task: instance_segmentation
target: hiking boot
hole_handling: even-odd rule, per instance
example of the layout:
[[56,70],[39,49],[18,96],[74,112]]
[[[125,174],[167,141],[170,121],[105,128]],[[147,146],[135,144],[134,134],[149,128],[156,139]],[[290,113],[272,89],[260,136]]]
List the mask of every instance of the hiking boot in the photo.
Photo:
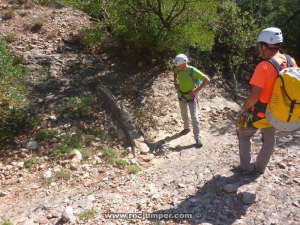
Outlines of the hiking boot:
[[203,145],[202,141],[200,141],[202,140],[198,138],[197,140],[196,138],[196,146],[199,148],[201,148]]
[[189,127],[188,129],[185,129],[180,132],[180,135],[185,135],[190,132],[190,131]]

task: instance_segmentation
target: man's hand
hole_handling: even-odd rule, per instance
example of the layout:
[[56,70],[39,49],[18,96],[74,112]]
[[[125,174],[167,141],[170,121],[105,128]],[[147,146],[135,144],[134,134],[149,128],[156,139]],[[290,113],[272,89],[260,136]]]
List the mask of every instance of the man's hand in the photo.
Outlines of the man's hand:
[[241,115],[247,111],[248,111],[248,109],[255,105],[256,102],[259,101],[259,97],[261,93],[262,89],[262,88],[257,86],[253,86],[249,95],[243,106],[241,111],[240,114]]
[[196,88],[194,89],[190,91],[189,90],[189,95],[194,95],[198,92],[198,88]]
[[243,109],[240,111],[240,115],[241,115],[249,110],[247,109]]

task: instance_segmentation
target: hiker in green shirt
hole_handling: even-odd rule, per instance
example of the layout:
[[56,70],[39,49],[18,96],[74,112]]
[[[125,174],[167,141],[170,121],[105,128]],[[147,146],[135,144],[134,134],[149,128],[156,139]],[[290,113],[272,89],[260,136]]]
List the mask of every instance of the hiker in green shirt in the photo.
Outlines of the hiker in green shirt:
[[180,54],[175,57],[174,62],[175,67],[174,74],[174,81],[175,89],[178,93],[179,104],[181,110],[181,114],[184,124],[184,129],[180,133],[184,135],[190,132],[189,123],[188,112],[187,107],[189,107],[192,122],[194,137],[196,141],[196,146],[200,149],[203,145],[201,140],[200,129],[200,123],[198,115],[198,103],[196,95],[199,92],[210,82],[210,79],[204,74],[197,69],[193,67],[188,65],[188,58],[184,54]]

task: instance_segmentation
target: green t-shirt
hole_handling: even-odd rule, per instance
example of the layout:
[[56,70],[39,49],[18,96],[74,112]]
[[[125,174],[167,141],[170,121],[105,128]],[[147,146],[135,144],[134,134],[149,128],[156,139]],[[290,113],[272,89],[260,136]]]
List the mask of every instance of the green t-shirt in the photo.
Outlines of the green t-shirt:
[[[188,69],[185,71],[179,71],[176,67],[174,71],[176,75],[177,73],[177,78],[179,86],[180,91],[184,92],[188,92],[194,89],[195,87],[195,83],[194,85],[193,81],[190,76],[192,66],[188,66]],[[195,81],[196,83],[199,78],[202,82],[206,79],[206,75],[201,72],[197,69],[193,67],[194,68],[193,75]],[[189,97],[192,95],[184,95],[184,97]]]

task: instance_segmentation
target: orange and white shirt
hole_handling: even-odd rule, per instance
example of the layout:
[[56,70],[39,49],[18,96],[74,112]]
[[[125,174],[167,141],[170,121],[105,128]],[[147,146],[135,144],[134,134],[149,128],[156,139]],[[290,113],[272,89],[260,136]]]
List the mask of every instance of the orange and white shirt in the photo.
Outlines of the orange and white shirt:
[[[277,76],[278,78],[278,73],[277,69],[269,62],[267,61],[263,61],[257,65],[250,81],[249,84],[253,86],[257,86],[261,88],[262,88],[261,95],[260,93],[259,101],[263,103],[267,103],[270,101]],[[272,58],[276,60],[282,68],[284,68],[288,67],[286,57],[282,54],[277,54],[270,58]],[[259,112],[257,115],[260,117],[265,117],[264,113]],[[298,67],[294,59],[292,59],[293,63],[294,63],[294,67]]]

